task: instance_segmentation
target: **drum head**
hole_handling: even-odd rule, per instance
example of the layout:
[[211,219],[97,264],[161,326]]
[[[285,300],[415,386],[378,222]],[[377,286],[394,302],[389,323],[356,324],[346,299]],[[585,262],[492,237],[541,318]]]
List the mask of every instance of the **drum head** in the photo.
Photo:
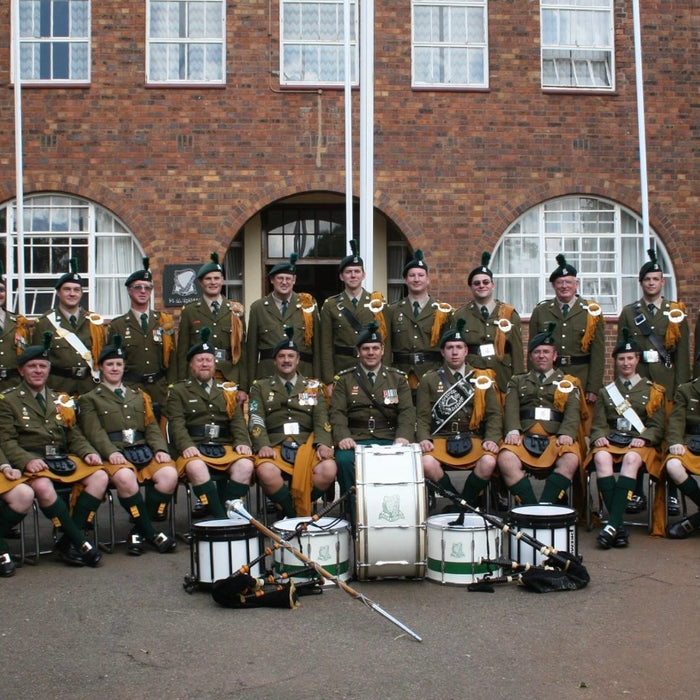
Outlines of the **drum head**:
[[337,518],[326,517],[322,517],[315,521],[310,521],[309,517],[295,517],[276,521],[273,525],[274,530],[284,533],[295,532],[299,525],[307,524],[306,530],[300,530],[302,536],[312,536],[315,534],[322,534],[326,532],[341,530],[349,527],[349,523],[345,520]]
[[427,527],[430,529],[436,529],[441,530],[446,529],[459,531],[460,530],[470,530],[492,528],[495,526],[489,524],[483,517],[473,513],[466,513],[464,517],[464,525],[450,525],[450,523],[457,519],[458,514],[445,513],[447,514],[440,514],[429,517],[427,521]]
[[249,521],[236,514],[233,518],[202,521],[193,524],[192,529],[195,539],[205,540],[222,541],[230,539],[246,539],[249,533],[254,530]]
[[570,507],[548,504],[531,504],[533,505],[520,506],[513,508],[510,512],[510,516],[512,521],[522,526],[540,526],[547,524],[567,523],[576,521],[576,511]]

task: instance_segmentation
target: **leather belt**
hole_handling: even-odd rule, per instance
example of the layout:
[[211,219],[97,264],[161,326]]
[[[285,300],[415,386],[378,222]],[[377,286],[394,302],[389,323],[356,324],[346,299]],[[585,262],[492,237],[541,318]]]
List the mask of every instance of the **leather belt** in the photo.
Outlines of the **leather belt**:
[[[122,431],[116,431],[110,432],[108,434],[109,439],[113,442],[122,442],[124,437]],[[134,431],[133,438],[134,442],[143,442],[145,439],[145,434],[141,431]]]
[[583,365],[590,363],[590,354],[585,356],[559,356],[555,364],[557,366]]
[[91,377],[91,372],[90,367],[84,366],[64,368],[51,365],[50,374],[66,378],[70,378],[83,379]]
[[355,347],[343,346],[338,345],[334,345],[333,352],[334,354],[352,357],[355,357],[356,353]]
[[18,372],[16,368],[12,368],[0,367],[0,380],[8,379],[13,377],[18,376]]
[[[187,428],[188,432],[191,437],[207,437],[206,433],[205,426],[188,426]],[[219,438],[226,438],[230,437],[230,431],[228,426],[223,425],[216,423],[219,427]]]
[[[285,432],[285,426],[278,426],[280,427],[271,428],[267,429],[268,434],[283,433]],[[312,428],[303,426],[304,425],[299,424],[299,434],[308,433],[312,432]]]
[[154,373],[148,374],[139,374],[133,371],[126,371],[124,374],[124,380],[128,382],[140,384],[153,384],[166,375],[162,369]]
[[396,427],[393,422],[383,418],[377,418],[371,417],[367,419],[348,419],[348,428],[355,428],[366,429],[372,432],[378,429],[384,429],[395,430]]
[[[537,409],[531,409],[520,411],[520,419],[546,420],[558,422],[562,421],[564,417],[564,413],[549,408],[544,407]],[[549,411],[549,418],[547,419],[536,417],[536,411]]]
[[[274,348],[269,348],[267,349],[259,350],[259,360],[269,359],[273,359]],[[309,353],[299,352],[300,358],[303,362],[312,363],[313,361],[313,355]]]
[[427,362],[441,361],[442,357],[439,352],[431,351],[427,351],[425,352],[413,352],[415,353],[397,352],[393,352],[393,362],[400,364],[421,364]]
[[691,424],[686,422],[685,432],[686,434],[695,435],[700,435],[700,423],[695,423]]

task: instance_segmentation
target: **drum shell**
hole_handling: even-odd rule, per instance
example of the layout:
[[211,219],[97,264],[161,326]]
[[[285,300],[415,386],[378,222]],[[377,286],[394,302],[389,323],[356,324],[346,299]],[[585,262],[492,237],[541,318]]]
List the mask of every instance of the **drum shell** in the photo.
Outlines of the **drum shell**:
[[479,563],[481,559],[496,559],[502,556],[502,535],[500,530],[487,522],[479,515],[467,513],[462,526],[452,526],[448,524],[457,518],[457,514],[442,514],[429,517],[427,521],[427,567],[426,578],[431,581],[451,585],[467,585],[488,574],[499,576],[503,573],[497,566]]
[[[328,517],[321,517],[314,523],[309,524],[307,530],[289,539],[289,544],[341,581],[347,581],[351,578],[352,570],[351,561],[352,541],[350,525],[346,520]],[[300,576],[293,574],[309,566],[283,546],[273,552],[274,570],[277,574],[288,574],[295,582],[306,581],[316,576],[311,571]],[[289,518],[275,522],[272,529],[285,539],[294,531],[299,523],[310,522],[306,516],[297,518]],[[325,585],[334,586],[333,580],[326,580]]]
[[426,531],[425,524],[427,511],[426,492],[419,444],[378,446],[360,446],[356,447],[356,486],[357,490],[356,535],[356,574],[359,581],[374,578],[424,578],[426,566]]
[[[259,536],[256,529],[243,517],[236,514],[235,518],[203,521],[193,524],[191,544],[192,549],[193,577],[200,587],[211,585],[214,581],[228,577],[240,568],[259,556],[261,552]],[[260,575],[260,562],[251,567],[250,574],[255,577]]]
[[[553,547],[559,551],[578,555],[578,540],[577,517],[576,510],[563,506],[542,504],[514,507],[509,514],[509,525],[517,531],[522,531],[546,545]],[[509,538],[510,556],[511,560],[524,564],[532,564],[541,565],[545,559],[535,548],[511,534]]]

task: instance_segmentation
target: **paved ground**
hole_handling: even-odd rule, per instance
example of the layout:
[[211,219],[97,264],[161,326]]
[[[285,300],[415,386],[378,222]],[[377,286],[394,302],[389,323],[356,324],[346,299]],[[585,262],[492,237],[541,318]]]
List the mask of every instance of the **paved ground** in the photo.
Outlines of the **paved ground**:
[[[592,580],[586,590],[538,595],[513,585],[498,586],[494,593],[473,593],[460,586],[445,586],[427,581],[350,582],[424,638],[421,644],[341,590],[327,588],[321,596],[304,597],[298,610],[259,609],[233,610],[218,607],[207,592],[185,593],[182,583],[190,568],[189,548],[181,543],[175,554],[159,555],[152,550],[140,558],[127,557],[123,546],[105,557],[99,569],[72,569],[46,555],[37,566],[23,566],[12,579],[0,580],[5,607],[2,628],[2,696],[9,698],[271,698],[514,698],[697,698],[695,666],[699,642],[700,540],[672,541],[649,538],[643,528],[634,528],[629,549],[602,551],[595,548],[595,534],[579,529],[579,546]],[[184,504],[178,504],[178,528],[186,529]],[[48,530],[44,521],[41,536],[47,542]]]

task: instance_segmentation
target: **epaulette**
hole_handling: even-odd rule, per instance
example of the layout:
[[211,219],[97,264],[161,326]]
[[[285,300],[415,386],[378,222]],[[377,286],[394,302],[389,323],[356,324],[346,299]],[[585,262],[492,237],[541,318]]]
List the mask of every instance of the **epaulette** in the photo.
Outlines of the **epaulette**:
[[389,366],[385,366],[384,369],[388,372],[393,373],[404,376],[407,376],[406,372],[400,369],[393,367]]
[[356,367],[351,367],[343,370],[342,370],[335,375],[334,376],[334,381],[338,381],[341,377],[345,375],[350,374],[355,371]]
[[539,301],[536,305],[536,307],[545,304],[547,304],[554,301],[554,299],[546,299]]

